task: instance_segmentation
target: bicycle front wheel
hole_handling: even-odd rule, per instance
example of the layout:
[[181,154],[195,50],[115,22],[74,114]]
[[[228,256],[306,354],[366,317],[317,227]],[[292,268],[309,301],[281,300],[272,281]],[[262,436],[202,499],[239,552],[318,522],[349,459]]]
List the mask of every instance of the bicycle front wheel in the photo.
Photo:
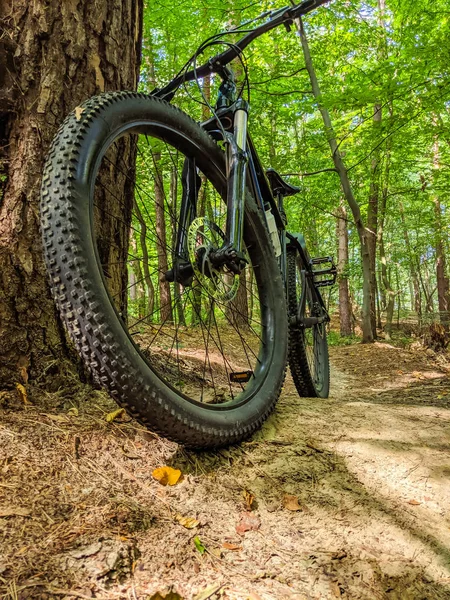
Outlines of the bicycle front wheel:
[[226,205],[226,171],[224,153],[192,119],[166,102],[138,93],[118,92],[92,98],[70,115],[57,134],[45,167],[41,206],[43,238],[52,291],[73,342],[94,376],[129,413],[151,429],[191,447],[218,447],[242,440],[258,428],[274,407],[284,379],[287,347],[287,322],[281,277],[260,212],[250,194],[245,203],[244,249],[248,263],[240,276],[208,259],[225,241]]
[[[329,356],[325,321],[309,327],[290,322],[289,329],[289,364],[294,383],[300,396],[305,397],[314,397],[327,398],[329,394],[330,378]],[[314,296],[311,288],[312,284],[309,278],[302,278],[301,274],[305,267],[297,251],[289,250],[287,256],[288,292],[288,306],[291,319],[297,317],[302,291],[302,285],[306,286],[305,292],[306,298],[304,317],[316,317],[321,315],[321,308],[313,301]]]

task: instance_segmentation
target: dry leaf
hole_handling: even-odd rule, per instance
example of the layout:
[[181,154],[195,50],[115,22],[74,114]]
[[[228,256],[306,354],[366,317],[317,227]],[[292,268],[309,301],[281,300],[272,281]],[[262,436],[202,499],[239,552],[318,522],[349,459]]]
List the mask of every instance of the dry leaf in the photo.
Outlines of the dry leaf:
[[248,531],[255,530],[259,529],[261,522],[257,516],[250,512],[242,512],[240,515],[240,521],[236,527],[236,532],[241,535]]
[[66,415],[52,414],[45,414],[48,418],[55,422],[62,423],[66,423],[68,422],[68,418]]
[[107,414],[105,418],[107,422],[112,422],[119,418],[120,417],[125,414],[125,410],[124,408],[120,408]]
[[77,106],[74,111],[75,112],[75,116],[77,121],[80,121],[82,113],[83,113],[85,109],[83,107],[79,106]]
[[19,383],[16,383],[16,388],[18,392],[20,398],[23,402],[25,404],[31,404],[31,403],[28,399],[27,391],[23,385]]
[[332,560],[342,560],[342,559],[347,557],[347,554],[345,550],[339,550],[331,556]]
[[78,559],[89,557],[94,555],[98,553],[102,548],[102,542],[97,542],[90,545],[70,551],[69,554],[72,557]]
[[416,506],[421,504],[422,503],[414,499],[412,499],[408,501],[408,504],[413,505],[415,505]]
[[194,518],[188,517],[184,517],[180,514],[176,514],[175,517],[176,521],[182,525],[184,527],[188,529],[192,529],[198,526],[199,525],[199,521]]
[[78,416],[79,414],[78,409],[75,407],[71,407],[67,412],[68,415],[74,416]]
[[169,592],[166,594],[162,595],[162,593],[158,592],[155,593],[155,594],[150,597],[149,596],[149,600],[183,600],[183,598],[178,594],[174,592]]
[[26,356],[21,356],[18,361],[17,364],[20,373],[23,381],[26,385],[28,382],[28,369],[30,362],[28,357]]
[[252,505],[255,499],[255,496],[251,493],[245,489],[244,489],[242,493],[245,504],[245,507],[247,511],[251,511],[252,509]]
[[163,485],[168,485],[172,486],[179,482],[181,475],[181,471],[168,466],[164,466],[155,469],[152,473],[153,478]]
[[293,495],[286,494],[283,498],[283,507],[291,511],[298,511],[302,510],[302,508],[299,503],[297,497]]
[[0,507],[0,518],[2,517],[21,516],[25,517],[30,516],[31,512],[30,510],[23,507]]
[[242,546],[240,545],[227,542],[225,542],[222,544],[222,548],[233,551],[238,551],[242,549]]
[[193,600],[207,600],[212,596],[218,592],[223,586],[223,584],[214,584],[210,586],[209,586],[194,597]]

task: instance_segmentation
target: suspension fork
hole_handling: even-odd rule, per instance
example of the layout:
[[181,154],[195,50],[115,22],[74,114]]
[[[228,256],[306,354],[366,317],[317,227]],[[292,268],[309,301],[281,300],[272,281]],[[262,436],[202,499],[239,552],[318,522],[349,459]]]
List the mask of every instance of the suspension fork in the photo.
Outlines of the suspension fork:
[[239,99],[236,103],[236,108],[234,112],[234,130],[233,135],[228,134],[226,139],[228,147],[227,198],[227,207],[226,238],[228,246],[236,252],[238,256],[242,254],[243,231],[245,202],[245,189],[248,158],[247,151],[247,138],[248,104],[245,100]]

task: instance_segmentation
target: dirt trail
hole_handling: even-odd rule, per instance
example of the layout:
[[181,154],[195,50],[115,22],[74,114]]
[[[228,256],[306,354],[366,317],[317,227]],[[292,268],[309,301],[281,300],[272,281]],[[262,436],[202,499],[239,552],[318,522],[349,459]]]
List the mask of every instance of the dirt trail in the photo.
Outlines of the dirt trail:
[[[99,392],[90,392],[86,398],[48,395],[25,407],[4,394],[0,420],[0,587],[0,598],[55,598],[150,599],[159,589],[162,598],[251,600],[306,599],[385,599],[406,600],[450,598],[450,386],[445,365],[424,354],[378,344],[332,348],[332,397],[327,400],[298,399],[289,379],[274,415],[250,442],[215,453],[190,453],[145,431],[134,423],[106,423],[104,415],[115,406]],[[181,469],[185,479],[173,488],[163,487],[151,478],[153,468],[166,464]],[[236,532],[252,494],[253,529],[241,534]],[[177,514],[198,519],[199,526],[188,530],[177,521]],[[194,544],[195,535],[206,549],[202,555]]]

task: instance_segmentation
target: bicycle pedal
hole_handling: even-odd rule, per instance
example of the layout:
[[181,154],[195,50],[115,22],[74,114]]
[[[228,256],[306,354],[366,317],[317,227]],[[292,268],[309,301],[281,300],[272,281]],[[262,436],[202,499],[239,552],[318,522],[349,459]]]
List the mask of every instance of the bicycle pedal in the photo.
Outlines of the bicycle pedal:
[[312,275],[314,283],[316,287],[322,287],[334,285],[336,281],[337,275],[337,269],[333,259],[331,256],[326,256],[324,257],[316,257],[311,259],[311,266],[328,264],[331,265],[325,268],[317,269],[312,268]]

